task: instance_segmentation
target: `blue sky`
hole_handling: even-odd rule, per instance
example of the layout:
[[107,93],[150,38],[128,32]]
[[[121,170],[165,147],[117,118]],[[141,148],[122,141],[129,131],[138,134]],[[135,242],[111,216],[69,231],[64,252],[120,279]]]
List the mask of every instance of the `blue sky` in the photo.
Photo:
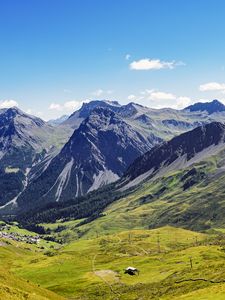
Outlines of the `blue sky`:
[[181,108],[190,103],[200,100],[205,101],[217,98],[225,103],[225,1],[218,0],[96,0],[8,0],[0,2],[0,107],[18,104],[21,109],[46,119],[70,113],[84,101],[92,99],[110,99],[125,103],[132,101],[148,106]]

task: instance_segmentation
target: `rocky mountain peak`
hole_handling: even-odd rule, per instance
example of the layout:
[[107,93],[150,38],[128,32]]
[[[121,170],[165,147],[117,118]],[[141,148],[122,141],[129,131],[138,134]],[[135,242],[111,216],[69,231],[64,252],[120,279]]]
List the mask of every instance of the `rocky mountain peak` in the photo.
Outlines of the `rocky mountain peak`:
[[216,112],[221,112],[225,111],[225,105],[219,101],[215,99],[216,100],[214,100],[210,102],[204,102],[206,103],[199,102],[189,106],[185,108],[185,110],[189,110],[190,112],[201,111],[205,111],[209,114],[218,113]]
[[84,102],[81,108],[80,107],[79,113],[80,117],[85,118],[87,118],[93,109],[98,108],[96,107],[111,108],[113,110],[114,108],[119,107],[120,107],[120,104],[116,101],[97,100],[96,100],[93,101],[85,103]]

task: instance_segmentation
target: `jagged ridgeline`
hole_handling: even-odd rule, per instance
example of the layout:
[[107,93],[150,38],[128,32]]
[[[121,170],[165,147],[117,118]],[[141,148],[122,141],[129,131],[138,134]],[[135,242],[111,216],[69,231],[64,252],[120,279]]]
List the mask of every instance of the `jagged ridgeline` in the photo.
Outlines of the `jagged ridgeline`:
[[17,108],[1,109],[0,112],[0,191],[0,206],[3,206],[10,201],[12,201],[25,189],[28,184],[29,178],[33,168],[48,154],[57,152],[67,140],[70,134],[69,129],[60,128],[59,130],[49,125],[39,118],[26,114]]
[[[61,217],[67,219],[86,219],[80,222],[79,226],[86,224],[83,230],[92,230],[104,225],[103,231],[122,224],[120,229],[139,228],[151,228],[170,224],[197,230],[202,230],[217,226],[224,225],[223,202],[225,171],[225,125],[218,122],[213,122],[192,130],[154,147],[149,151],[134,161],[119,181],[77,199],[49,205],[37,211],[38,213],[22,215],[19,220],[26,220],[27,224],[36,223],[53,222]],[[123,222],[126,217],[126,223]]]
[[[210,123],[215,120],[223,123],[225,119],[225,113],[223,104],[216,100],[209,103],[199,103],[183,110],[165,109],[152,109],[133,103],[121,105],[117,102],[96,100],[86,103],[69,117],[64,117],[59,121],[51,121],[51,125],[37,118],[28,115],[15,108],[2,110],[0,115],[1,129],[1,157],[0,161],[1,175],[5,179],[1,181],[2,193],[0,201],[1,206],[0,213],[6,215],[19,213],[42,208],[49,204],[66,208],[68,202],[76,204],[80,198],[87,199],[87,206],[92,196],[94,191],[118,180],[126,173],[121,182],[126,186],[131,188],[148,176],[142,173],[142,169],[150,175],[156,167],[160,170],[158,174],[163,174],[168,169],[172,169],[173,157],[177,158],[176,164],[180,167],[186,167],[185,159],[181,154],[190,152],[188,147],[192,147],[191,140],[187,143],[187,149],[181,146],[177,150],[169,142],[162,144],[176,136],[200,126]],[[152,156],[153,166],[145,161],[149,151],[155,151],[162,146],[164,151]],[[145,153],[144,162],[140,159],[134,168],[131,164]],[[195,155],[201,147],[196,144],[192,150]],[[113,201],[105,197],[103,202],[108,203]],[[128,189],[121,186],[120,191]],[[186,137],[180,136],[177,141]],[[129,170],[133,170],[131,175]]]

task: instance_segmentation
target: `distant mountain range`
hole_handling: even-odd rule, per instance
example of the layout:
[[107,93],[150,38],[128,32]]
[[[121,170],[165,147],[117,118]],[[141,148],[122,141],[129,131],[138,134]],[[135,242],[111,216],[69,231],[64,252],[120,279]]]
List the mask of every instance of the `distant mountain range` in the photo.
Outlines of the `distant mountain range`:
[[187,109],[184,110],[189,110],[191,112],[201,111],[204,112],[204,111],[208,113],[210,115],[214,113],[219,113],[225,111],[225,105],[224,105],[220,102],[218,100],[214,100],[211,102],[207,102],[203,103],[199,102],[185,108]]
[[[213,145],[216,139],[215,133],[225,120],[225,112],[224,105],[217,100],[207,103],[197,103],[183,110],[165,109],[153,109],[133,103],[121,105],[117,102],[96,100],[85,104],[76,112],[53,126],[35,117],[30,116],[15,108],[3,110],[0,114],[1,157],[0,162],[1,173],[4,178],[1,182],[2,194],[0,201],[0,213],[14,213],[44,206],[48,203],[71,201],[116,180],[122,177],[122,189],[131,188],[144,179],[156,177],[175,166],[187,166],[188,158],[184,155],[195,155],[205,149],[208,144]],[[203,140],[204,132],[208,133],[204,136],[208,141]],[[13,182],[13,189],[9,188]],[[213,138],[209,138],[210,133]],[[182,146],[178,144],[182,141]]]
[[66,121],[69,117],[69,115],[64,115],[56,119],[52,119],[47,122],[49,124],[55,126],[59,125]]

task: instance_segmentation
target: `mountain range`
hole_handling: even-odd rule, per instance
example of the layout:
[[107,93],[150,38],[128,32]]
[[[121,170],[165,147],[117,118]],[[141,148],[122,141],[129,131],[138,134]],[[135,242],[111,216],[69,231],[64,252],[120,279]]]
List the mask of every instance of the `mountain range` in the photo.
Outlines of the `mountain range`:
[[95,108],[74,133],[58,155],[52,160],[46,170],[35,180],[28,187],[18,200],[19,204],[23,203],[34,206],[33,199],[35,198],[36,203],[45,203],[51,201],[60,201],[81,196],[103,185],[117,180],[123,173],[133,160],[151,148],[154,143],[161,142],[159,138],[152,136],[146,138],[125,122],[111,110],[103,108]]
[[113,186],[116,195],[119,192],[126,193],[145,181],[153,181],[172,170],[185,169],[191,164],[214,154],[221,146],[223,124],[225,120],[225,106],[217,100],[207,103],[197,103],[182,110],[166,109],[153,109],[133,103],[121,105],[116,101],[97,100],[86,103],[69,117],[53,126],[35,117],[26,114],[16,108],[6,109],[0,114],[1,136],[2,141],[0,166],[2,175],[1,188],[3,192],[0,201],[0,214],[16,214],[34,209],[40,209],[51,203],[59,203],[63,207],[77,199],[91,197],[103,189],[106,184],[116,182]]
[[225,226],[224,217],[224,208],[225,204],[223,195],[225,191],[224,183],[225,177],[225,125],[219,122],[214,122],[201,126],[173,138],[154,147],[146,153],[135,160],[119,180],[84,196],[52,203],[43,207],[35,208],[32,213],[24,211],[18,215],[18,220],[27,226],[28,224],[51,223],[59,219],[68,220],[77,220],[80,234],[100,230],[106,234],[114,227],[124,230],[143,228],[147,229],[169,225],[196,230],[203,230]]
[[204,103],[198,102],[185,108],[185,110],[189,110],[190,112],[201,111],[205,111],[209,114],[218,113],[225,111],[225,107],[222,103],[217,100],[213,100],[212,102],[208,102]]
[[17,108],[1,109],[0,112],[0,183],[1,187],[0,202],[0,206],[16,198],[20,192],[22,192],[28,184],[31,169],[41,161],[45,157],[47,153],[53,152],[57,152],[67,140],[70,134],[69,129],[59,128],[57,130],[39,118],[26,114]]

